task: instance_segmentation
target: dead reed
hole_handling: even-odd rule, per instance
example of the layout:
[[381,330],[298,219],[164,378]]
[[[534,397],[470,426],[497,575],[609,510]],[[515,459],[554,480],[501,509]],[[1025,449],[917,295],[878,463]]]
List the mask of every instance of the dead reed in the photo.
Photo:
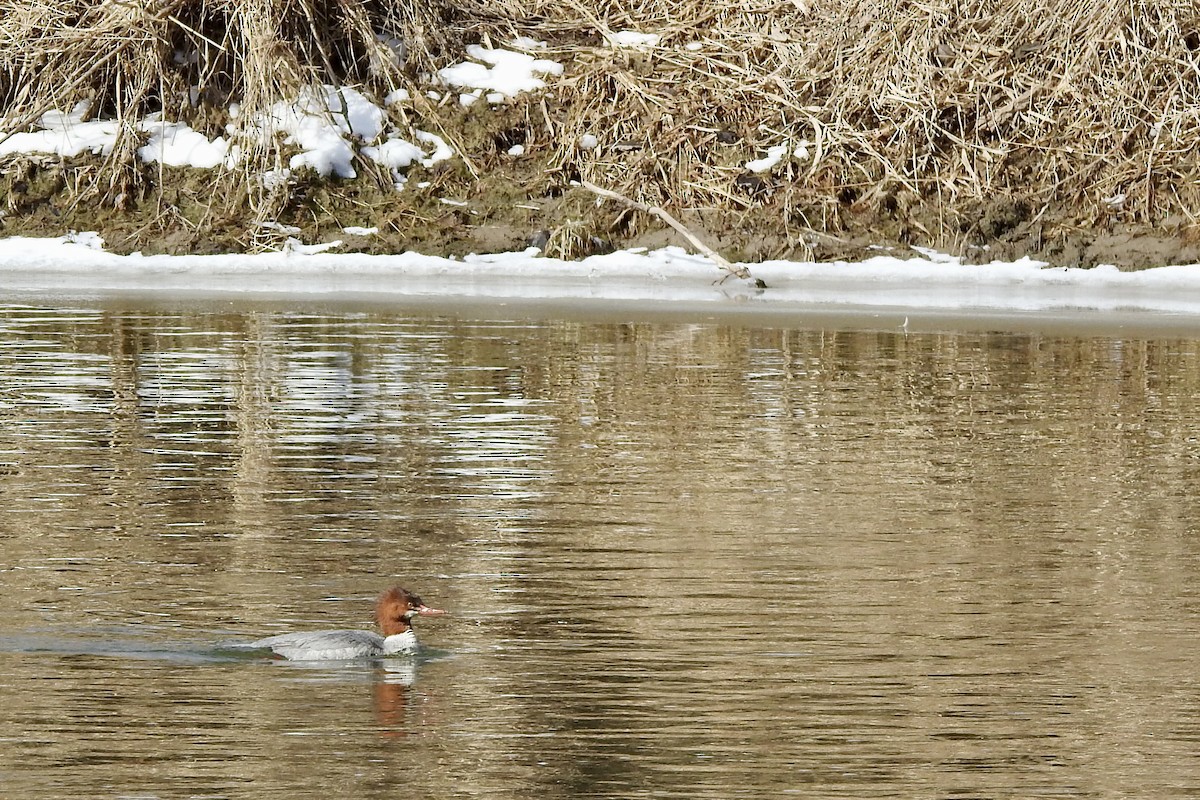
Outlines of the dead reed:
[[[115,203],[137,177],[133,157],[140,142],[136,123],[148,113],[160,111],[215,136],[232,123],[234,128],[277,101],[295,98],[301,86],[322,83],[369,85],[383,93],[402,85],[414,71],[432,66],[448,37],[439,19],[439,4],[308,0],[0,0],[0,118],[8,136],[29,126],[51,109],[68,110],[86,100],[91,116],[118,119],[119,139],[101,174],[109,181],[104,195]],[[262,168],[265,159],[279,156],[253,136],[239,142],[251,157],[244,162],[248,170]]]
[[[1024,4],[954,0],[768,0],[752,4],[682,0],[610,0],[599,4],[540,4],[539,13],[589,23],[600,41],[557,87],[564,102],[562,163],[591,180],[654,203],[726,208],[759,204],[765,191],[800,214],[824,214],[811,224],[825,229],[842,209],[894,212],[928,200],[950,210],[1005,195],[1025,205],[1030,216],[1055,207],[1083,227],[1119,218],[1147,225],[1196,226],[1200,207],[1200,7],[1192,0],[1046,0],[1032,10]],[[626,28],[661,33],[659,45],[639,52],[602,46],[612,32]],[[745,176],[746,156],[774,145],[787,145],[789,154],[769,176]],[[609,144],[590,152],[571,148],[569,144],[586,132]]]

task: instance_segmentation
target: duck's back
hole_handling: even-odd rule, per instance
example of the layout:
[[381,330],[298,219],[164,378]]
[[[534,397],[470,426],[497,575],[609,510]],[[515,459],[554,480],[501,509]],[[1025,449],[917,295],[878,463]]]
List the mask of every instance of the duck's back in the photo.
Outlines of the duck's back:
[[290,633],[264,638],[252,643],[252,647],[269,648],[277,654],[290,660],[343,660],[384,655],[384,638],[370,631],[347,630],[326,630],[321,631]]

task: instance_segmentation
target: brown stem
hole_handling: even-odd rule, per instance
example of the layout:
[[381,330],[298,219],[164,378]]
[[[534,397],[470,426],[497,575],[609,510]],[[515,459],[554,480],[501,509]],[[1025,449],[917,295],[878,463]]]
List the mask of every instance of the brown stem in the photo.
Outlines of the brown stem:
[[603,198],[619,201],[635,209],[655,215],[672,227],[682,235],[698,250],[727,272],[731,275],[744,279],[751,279],[751,274],[746,267],[733,264],[711,248],[675,218],[662,208],[641,203],[611,190],[605,189],[585,180],[580,182],[584,188]]

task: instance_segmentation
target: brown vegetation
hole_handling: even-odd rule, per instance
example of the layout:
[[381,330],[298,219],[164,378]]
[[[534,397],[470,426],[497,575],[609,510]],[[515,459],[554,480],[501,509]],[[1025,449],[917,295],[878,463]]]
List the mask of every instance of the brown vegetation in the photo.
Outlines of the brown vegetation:
[[[325,210],[354,209],[365,191],[381,216],[396,218],[391,245],[482,241],[476,228],[509,229],[496,243],[510,244],[543,227],[551,239],[576,243],[652,240],[662,223],[642,212],[597,205],[571,181],[588,180],[651,206],[665,206],[713,235],[736,257],[854,255],[859,243],[909,243],[993,255],[1039,254],[1053,261],[1139,263],[1137,252],[1147,241],[1158,246],[1150,260],[1200,258],[1194,242],[1200,227],[1200,12],[1193,0],[1046,0],[1035,11],[1014,3],[892,0],[778,0],[750,6],[730,0],[603,0],[599,5],[528,0],[440,0],[430,3],[333,0],[0,0],[0,105],[8,132],[30,125],[45,111],[90,98],[94,114],[119,117],[125,137],[103,165],[37,165],[37,170],[84,170],[61,179],[62,192],[102,196],[138,247],[181,224],[192,232],[183,246],[202,247],[206,236],[248,243],[249,219],[293,217],[313,232],[321,225],[309,184],[273,194],[242,174],[225,176],[233,190],[199,217],[164,198],[170,178],[136,163],[136,118],[156,110],[213,134],[224,130],[231,100],[250,110],[295,96],[300,85],[321,82],[362,86],[379,93],[407,85],[416,100],[397,123],[437,126],[450,133],[465,159],[433,177],[441,185],[479,202],[475,217],[446,221],[447,212],[406,197],[327,181]],[[417,89],[433,69],[462,59],[463,45],[521,34],[550,40],[548,54],[568,67],[546,93],[496,113],[427,102]],[[657,47],[633,49],[608,46],[611,33],[627,29],[662,34]],[[769,174],[749,174],[744,165],[773,145],[787,145],[790,153]],[[246,174],[281,159],[280,148],[245,139],[252,155],[238,168]],[[1,224],[17,231],[46,201],[21,197]],[[506,161],[500,157],[511,143],[527,143],[526,156]],[[540,206],[537,215],[511,211],[513,201]],[[595,150],[576,146],[583,133],[598,137]]]

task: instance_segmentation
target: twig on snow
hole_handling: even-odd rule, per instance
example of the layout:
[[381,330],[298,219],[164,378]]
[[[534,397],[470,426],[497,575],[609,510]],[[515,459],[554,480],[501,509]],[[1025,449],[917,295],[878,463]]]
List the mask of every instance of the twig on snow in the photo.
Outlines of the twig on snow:
[[611,190],[605,189],[585,180],[580,182],[582,187],[603,198],[619,201],[632,208],[655,215],[680,233],[698,250],[728,273],[722,282],[732,275],[744,279],[751,279],[751,274],[746,267],[733,264],[710,247],[668,212],[660,207],[644,204]]

